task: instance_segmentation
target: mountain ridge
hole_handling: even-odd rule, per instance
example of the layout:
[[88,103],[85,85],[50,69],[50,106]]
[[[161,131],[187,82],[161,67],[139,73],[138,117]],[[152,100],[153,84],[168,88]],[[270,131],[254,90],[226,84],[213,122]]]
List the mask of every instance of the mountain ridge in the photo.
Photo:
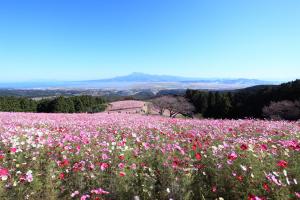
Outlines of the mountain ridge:
[[[87,80],[84,82],[92,82],[90,81],[97,82],[97,81],[104,82],[122,81],[129,82],[214,82],[218,81],[219,82],[223,82],[227,81],[227,82],[231,81],[248,82],[255,82],[260,84],[265,83],[273,83],[272,81],[268,81],[264,80],[248,78],[210,78],[190,77],[179,76],[169,75],[165,75],[149,74],[138,72],[133,72],[133,73],[126,75],[122,76],[118,76],[111,78],[92,80]],[[81,82],[83,81],[78,81]]]
[[238,78],[198,78],[178,76],[166,75],[159,75],[149,74],[137,72],[132,73],[124,76],[118,76],[111,78],[102,79],[94,80],[74,81],[70,81],[32,82],[4,83],[0,83],[0,88],[25,89],[48,89],[55,88],[66,89],[64,88],[72,89],[76,88],[87,89],[118,89],[122,90],[131,89],[182,89],[186,88],[201,89],[235,89],[258,85],[270,85],[277,84],[280,82],[275,82],[256,79]]

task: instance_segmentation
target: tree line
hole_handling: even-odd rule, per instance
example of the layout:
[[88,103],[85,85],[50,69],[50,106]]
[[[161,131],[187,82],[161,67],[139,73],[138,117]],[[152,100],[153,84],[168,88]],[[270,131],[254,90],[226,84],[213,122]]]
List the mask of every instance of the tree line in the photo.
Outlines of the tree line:
[[[185,96],[195,107],[195,112],[200,114],[206,118],[230,118],[234,119],[243,118],[264,118],[268,117],[273,118],[278,118],[292,120],[300,119],[300,108],[299,104],[300,98],[300,80],[295,81],[286,83],[276,86],[256,86],[244,89],[232,91],[213,91],[187,90]],[[290,115],[291,110],[293,110],[294,115]]]
[[29,98],[9,97],[0,97],[0,111],[5,112],[31,112],[52,113],[84,113],[82,112],[94,113],[104,111],[106,107],[106,101],[102,97],[86,96],[81,96],[65,97],[62,96],[54,98],[48,99],[34,100]]

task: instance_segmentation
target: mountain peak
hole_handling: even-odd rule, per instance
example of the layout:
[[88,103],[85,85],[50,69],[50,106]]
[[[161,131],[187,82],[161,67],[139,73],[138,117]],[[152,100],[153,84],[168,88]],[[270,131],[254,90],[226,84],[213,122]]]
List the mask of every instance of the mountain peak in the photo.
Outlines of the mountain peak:
[[139,75],[148,75],[150,74],[146,74],[141,72],[133,72],[127,76],[136,75],[134,76]]

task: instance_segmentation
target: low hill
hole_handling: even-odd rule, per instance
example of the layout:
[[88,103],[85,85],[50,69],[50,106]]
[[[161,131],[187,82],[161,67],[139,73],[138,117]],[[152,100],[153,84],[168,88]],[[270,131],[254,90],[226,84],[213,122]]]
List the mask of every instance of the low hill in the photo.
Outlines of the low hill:
[[220,118],[263,118],[262,109],[267,106],[272,102],[276,102],[285,100],[294,101],[300,100],[300,80],[296,80],[291,82],[285,83],[278,85],[265,85],[255,86],[243,89],[227,91],[217,92],[209,92],[198,90],[187,90],[186,97],[194,104],[197,109],[197,112],[202,113],[205,117]]

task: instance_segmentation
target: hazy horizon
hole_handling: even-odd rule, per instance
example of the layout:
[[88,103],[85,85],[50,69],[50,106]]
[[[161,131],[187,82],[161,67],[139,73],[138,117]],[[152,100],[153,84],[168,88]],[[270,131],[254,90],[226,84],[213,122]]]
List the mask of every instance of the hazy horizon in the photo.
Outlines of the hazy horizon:
[[113,79],[119,77],[124,77],[129,76],[133,74],[140,74],[158,76],[167,76],[184,78],[188,78],[196,80],[197,79],[207,80],[220,79],[228,80],[232,79],[233,80],[239,79],[258,80],[263,81],[278,82],[276,83],[284,82],[293,81],[297,79],[263,79],[247,77],[221,77],[223,76],[217,77],[203,77],[189,76],[185,76],[169,74],[157,74],[153,73],[135,72],[128,72],[130,73],[113,76],[94,79],[80,79],[74,80],[54,79],[40,79],[22,80],[0,81],[0,85],[2,83],[31,83],[29,82],[36,83],[45,83],[50,82],[48,83],[55,82],[72,82],[91,81],[104,80],[109,79]]
[[94,80],[127,75],[133,72],[139,72],[148,74],[206,78],[241,78],[280,81],[290,81],[300,78],[300,61],[299,57],[300,47],[300,1],[294,0],[281,1],[277,0],[229,1],[216,0],[212,1],[203,1],[193,0],[189,1],[171,0],[162,1],[156,0],[149,1],[129,0],[96,1],[46,0],[41,2],[36,0],[12,1],[0,1],[0,83],[9,82],[52,81],[71,81]]

